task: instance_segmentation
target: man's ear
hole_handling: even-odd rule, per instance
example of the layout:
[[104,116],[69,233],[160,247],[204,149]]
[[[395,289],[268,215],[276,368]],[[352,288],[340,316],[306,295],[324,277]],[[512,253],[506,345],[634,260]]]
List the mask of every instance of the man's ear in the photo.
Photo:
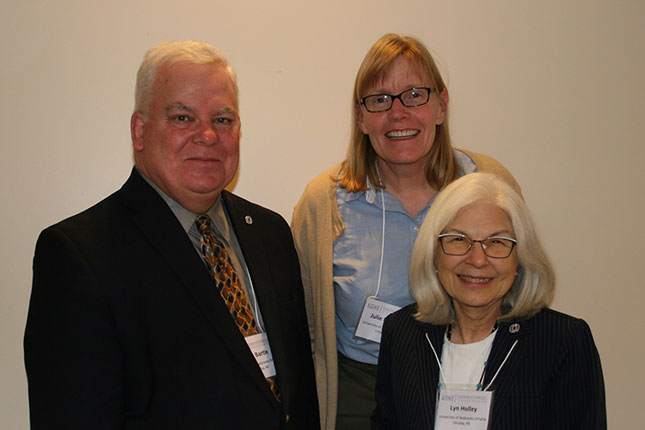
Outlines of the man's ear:
[[143,140],[144,126],[143,114],[140,112],[134,112],[131,117],[131,122],[130,126],[131,130],[131,135],[134,151],[142,151],[144,148]]

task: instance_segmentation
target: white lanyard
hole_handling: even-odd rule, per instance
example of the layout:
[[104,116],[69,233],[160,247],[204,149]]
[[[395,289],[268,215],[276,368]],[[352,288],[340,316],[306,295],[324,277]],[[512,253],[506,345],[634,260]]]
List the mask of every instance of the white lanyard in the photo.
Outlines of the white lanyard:
[[[493,400],[493,392],[488,390],[518,342],[516,339],[512,346],[490,382],[482,391],[462,390],[444,389],[439,382],[435,406],[435,421],[434,426],[435,430],[460,430],[466,427],[472,430],[487,430],[489,426],[490,416]],[[447,382],[437,353],[426,332],[426,339],[432,349],[440,371],[440,378]],[[479,387],[483,381],[487,365],[486,363],[481,377]]]
[[378,343],[380,343],[380,341],[384,319],[390,314],[401,308],[378,299],[381,284],[384,259],[385,229],[386,222],[385,204],[383,186],[381,182],[377,166],[377,173],[379,178],[380,190],[382,205],[382,231],[380,261],[377,282],[377,288],[375,294],[366,298],[365,302],[360,315],[356,330],[354,334],[357,337]]
[[[517,344],[519,340],[515,340],[501,364],[498,369],[489,383],[486,387],[481,390],[483,391],[488,391],[488,390],[494,381],[504,365]],[[441,362],[433,345],[429,338],[428,334],[425,332],[425,337],[433,352],[436,360],[439,367],[441,378],[445,381],[447,381],[443,372]]]

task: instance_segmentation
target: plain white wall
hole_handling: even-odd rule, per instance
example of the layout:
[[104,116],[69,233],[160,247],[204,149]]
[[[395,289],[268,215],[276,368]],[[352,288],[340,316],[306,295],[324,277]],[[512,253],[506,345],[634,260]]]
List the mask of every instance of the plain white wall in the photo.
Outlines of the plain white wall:
[[96,202],[123,184],[131,167],[129,127],[136,70],[146,49],[158,42],[179,39],[207,40],[222,49],[237,70],[240,81],[243,130],[241,172],[234,192],[281,212],[287,220],[308,179],[344,158],[349,131],[350,99],[354,77],[364,53],[386,31],[417,35],[436,53],[450,90],[451,129],[455,145],[494,156],[515,173],[557,268],[559,287],[555,308],[585,318],[592,328],[604,366],[610,428],[635,428],[642,421],[644,336],[643,243],[645,132],[645,62],[644,35],[645,2],[638,0],[474,0],[452,1],[406,0],[321,0],[157,1],[115,0],[108,2],[27,0],[22,2],[4,2],[0,23],[0,67],[2,145],[0,195],[3,204],[0,273],[0,421],[4,429],[28,428],[26,381],[22,359],[22,339],[30,289],[33,248],[39,230]]

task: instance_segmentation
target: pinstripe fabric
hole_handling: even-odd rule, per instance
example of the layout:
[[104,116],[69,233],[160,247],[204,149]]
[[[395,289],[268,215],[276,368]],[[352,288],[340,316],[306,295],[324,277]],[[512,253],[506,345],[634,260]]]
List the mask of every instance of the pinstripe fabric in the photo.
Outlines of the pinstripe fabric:
[[[535,316],[529,319],[500,324],[491,351],[484,386],[490,382],[514,342],[518,343],[501,370],[490,389],[494,391],[490,430],[557,429],[607,429],[606,418],[604,385],[600,360],[589,326],[582,320],[546,308]],[[387,317],[383,331],[376,387],[377,406],[372,418],[373,429],[432,429],[434,424],[435,405],[439,368],[425,336],[426,332],[440,357],[445,327],[419,323],[412,318],[416,305],[412,304]],[[519,324],[519,331],[513,334],[509,328],[513,322]]]

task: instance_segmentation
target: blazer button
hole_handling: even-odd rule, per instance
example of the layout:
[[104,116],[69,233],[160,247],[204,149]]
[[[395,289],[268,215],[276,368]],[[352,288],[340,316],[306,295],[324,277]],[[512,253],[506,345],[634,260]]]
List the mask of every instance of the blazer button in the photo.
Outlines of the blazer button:
[[289,423],[290,421],[290,414],[286,414],[285,419],[285,423]]

